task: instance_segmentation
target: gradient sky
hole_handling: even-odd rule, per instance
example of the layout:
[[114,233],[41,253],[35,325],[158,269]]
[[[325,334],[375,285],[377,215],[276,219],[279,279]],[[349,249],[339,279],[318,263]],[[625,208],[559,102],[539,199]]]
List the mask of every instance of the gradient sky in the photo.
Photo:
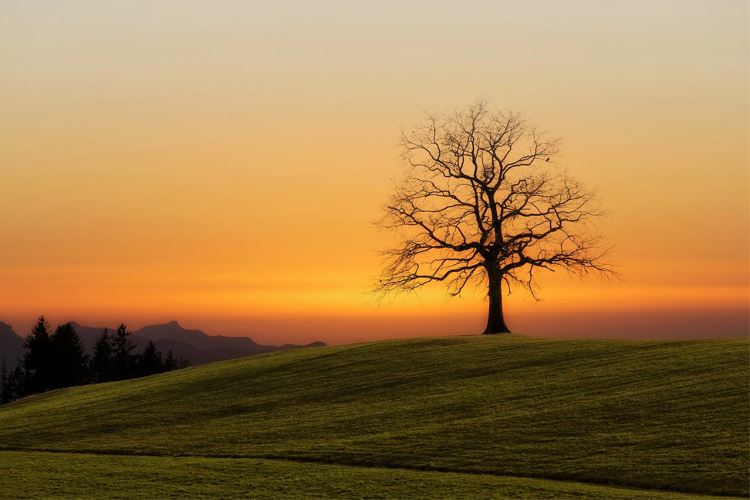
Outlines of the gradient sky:
[[0,1],[0,317],[24,336],[35,316],[96,326],[124,321],[134,327],[171,320],[215,334],[246,334],[269,344],[318,340],[335,343],[402,336],[480,332],[487,309],[481,293],[448,301],[441,288],[375,307],[366,293],[380,261],[375,252],[392,238],[371,226],[401,169],[395,146],[400,128],[420,119],[422,111],[464,106],[482,96],[497,106],[525,111],[565,143],[562,164],[597,190],[612,216],[600,224],[612,243],[624,280],[613,284],[545,275],[540,304],[518,291],[506,304],[510,327],[519,333],[598,336],[740,336],[748,334],[750,227],[750,128],[749,9],[747,1],[393,2],[93,1]]

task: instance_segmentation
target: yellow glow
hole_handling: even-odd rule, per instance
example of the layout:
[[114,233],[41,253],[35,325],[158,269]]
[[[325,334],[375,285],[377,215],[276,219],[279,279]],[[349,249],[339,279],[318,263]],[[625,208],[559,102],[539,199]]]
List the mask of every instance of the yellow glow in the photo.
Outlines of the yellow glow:
[[[212,333],[243,333],[230,319],[272,315],[279,318],[327,317],[361,326],[374,318],[407,317],[415,330],[450,312],[480,324],[485,308],[480,294],[447,302],[440,289],[376,309],[365,293],[379,269],[375,250],[388,244],[390,236],[371,228],[400,170],[394,145],[400,128],[420,119],[421,110],[466,105],[481,95],[497,105],[526,110],[566,144],[563,160],[573,175],[596,187],[613,216],[600,225],[614,245],[625,281],[613,284],[577,281],[555,275],[542,277],[544,303],[535,306],[523,293],[510,297],[509,314],[557,311],[748,309],[750,203],[747,3],[739,2],[564,3],[483,5],[481,17],[468,4],[430,8],[423,2],[367,6],[342,2],[313,7],[303,1],[288,7],[237,2],[121,2],[115,5],[81,1],[18,3],[5,7],[0,26],[0,320],[25,324],[38,314],[112,323],[128,318],[133,324],[189,317]],[[382,331],[351,335],[352,340],[403,334],[397,324],[385,321]]]

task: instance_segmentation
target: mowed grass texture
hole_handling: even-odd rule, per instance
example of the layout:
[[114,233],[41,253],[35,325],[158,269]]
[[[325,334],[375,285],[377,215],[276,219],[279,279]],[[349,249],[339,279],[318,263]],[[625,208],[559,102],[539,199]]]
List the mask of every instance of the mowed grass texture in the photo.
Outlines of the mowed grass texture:
[[513,335],[399,340],[343,346],[294,350],[218,363],[131,381],[67,389],[25,399],[0,408],[0,449],[215,458],[266,458],[333,464],[563,480],[707,494],[748,495],[750,370],[748,340],[639,341],[544,339]]
[[0,452],[4,477],[0,484],[0,497],[7,498],[246,498],[392,498],[582,499],[599,498],[630,500],[635,499],[724,499],[728,497],[710,497],[660,491],[634,489],[582,483],[484,475],[290,462],[282,460],[123,456],[33,452]]

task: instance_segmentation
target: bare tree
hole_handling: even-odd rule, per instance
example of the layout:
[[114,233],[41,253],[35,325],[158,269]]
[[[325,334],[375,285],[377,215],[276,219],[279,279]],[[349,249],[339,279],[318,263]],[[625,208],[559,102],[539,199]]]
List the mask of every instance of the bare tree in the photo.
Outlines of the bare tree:
[[452,296],[460,295],[470,284],[486,288],[490,306],[485,334],[510,332],[503,317],[503,292],[510,293],[517,284],[524,287],[537,299],[536,273],[542,269],[552,270],[561,269],[578,276],[594,273],[604,276],[615,275],[612,267],[605,259],[607,251],[591,220],[605,214],[599,207],[594,192],[568,176],[556,163],[560,141],[541,132],[519,113],[492,110],[485,101],[479,101],[467,108],[442,115],[428,114],[426,120],[409,132],[402,132],[400,146],[407,169],[405,175],[384,207],[385,214],[377,224],[399,233],[401,243],[383,252],[386,262],[376,289],[381,299],[393,292],[417,290],[431,282],[444,282]]

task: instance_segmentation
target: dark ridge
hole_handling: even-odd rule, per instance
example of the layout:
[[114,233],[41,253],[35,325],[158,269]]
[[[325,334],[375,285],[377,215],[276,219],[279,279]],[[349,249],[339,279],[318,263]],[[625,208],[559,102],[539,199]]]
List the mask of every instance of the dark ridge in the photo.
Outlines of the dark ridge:
[[[322,342],[315,342],[305,345],[287,344],[280,346],[259,344],[248,337],[213,336],[196,329],[184,329],[176,320],[163,324],[146,326],[134,332],[130,337],[139,351],[152,340],[165,357],[170,349],[174,356],[186,359],[194,366],[214,362],[303,347],[318,347],[327,345]],[[0,321],[0,359],[5,356],[7,368],[11,370],[17,365],[17,358],[22,358],[24,353],[23,344],[24,338],[15,333],[11,326]],[[102,333],[104,326],[98,327],[85,326],[71,320],[71,323],[80,337],[87,354],[91,355],[96,338]],[[111,333],[117,329],[108,327]]]

